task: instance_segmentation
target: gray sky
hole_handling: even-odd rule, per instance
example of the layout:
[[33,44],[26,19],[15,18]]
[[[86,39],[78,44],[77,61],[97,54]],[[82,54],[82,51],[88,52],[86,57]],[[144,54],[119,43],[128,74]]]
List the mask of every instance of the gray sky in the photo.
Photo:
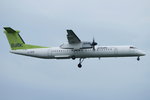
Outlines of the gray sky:
[[[150,100],[150,61],[149,53],[150,47],[150,11],[150,0],[81,0],[19,0],[0,0],[0,43],[1,47],[0,58],[0,99],[3,100],[70,100],[139,100]],[[3,26],[9,26],[22,32],[20,34],[26,43],[44,46],[58,46],[62,43],[67,41],[66,36],[66,29],[73,29],[75,33],[79,36],[81,40],[85,40],[92,41],[93,35],[100,46],[101,45],[133,45],[145,51],[147,55],[145,57],[141,57],[141,61],[137,62],[135,58],[102,58],[101,60],[95,59],[87,59],[83,62],[83,66],[81,69],[77,68],[78,60],[46,60],[16,55],[9,53],[9,46],[6,37],[3,33]]]

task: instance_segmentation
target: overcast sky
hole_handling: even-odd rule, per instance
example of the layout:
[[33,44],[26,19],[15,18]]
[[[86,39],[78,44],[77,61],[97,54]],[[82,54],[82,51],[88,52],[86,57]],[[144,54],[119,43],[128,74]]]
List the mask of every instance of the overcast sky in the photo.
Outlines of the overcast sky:
[[[148,0],[0,0],[0,52],[0,100],[150,100],[150,56],[149,58],[150,50],[150,1]],[[81,40],[88,41],[92,41],[93,36],[100,45],[133,45],[146,52],[146,56],[141,58],[139,62],[134,58],[102,58],[101,60],[95,59],[87,59],[83,62],[83,66],[80,70],[77,66],[79,60],[46,60],[11,54],[9,52],[10,48],[6,37],[3,33],[3,26],[9,26],[22,32],[20,34],[26,43],[31,44],[51,47],[54,46],[58,46],[67,41],[66,34],[66,29],[72,29],[79,36]]]

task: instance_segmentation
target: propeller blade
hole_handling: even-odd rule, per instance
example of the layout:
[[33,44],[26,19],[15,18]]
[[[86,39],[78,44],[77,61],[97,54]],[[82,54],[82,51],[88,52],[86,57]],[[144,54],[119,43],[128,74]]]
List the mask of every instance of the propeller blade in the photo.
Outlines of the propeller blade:
[[95,46],[93,46],[93,50],[95,51]]
[[91,45],[93,49],[94,51],[95,49],[95,45],[97,45],[97,42],[96,44],[95,40],[93,36],[93,43],[92,41]]

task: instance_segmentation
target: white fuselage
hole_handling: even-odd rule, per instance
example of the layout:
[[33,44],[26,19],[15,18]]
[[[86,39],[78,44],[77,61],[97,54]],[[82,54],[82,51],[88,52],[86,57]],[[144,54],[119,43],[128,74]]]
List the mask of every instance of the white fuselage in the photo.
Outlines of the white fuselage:
[[76,49],[78,50],[70,49],[62,49],[59,47],[45,48],[29,49],[12,50],[9,52],[16,54],[28,56],[40,58],[51,59],[61,59],[78,58],[93,58],[110,57],[132,57],[137,56],[135,57],[144,56],[145,54],[145,53],[139,50],[134,47],[130,46],[96,46],[94,51],[91,47],[91,49]]

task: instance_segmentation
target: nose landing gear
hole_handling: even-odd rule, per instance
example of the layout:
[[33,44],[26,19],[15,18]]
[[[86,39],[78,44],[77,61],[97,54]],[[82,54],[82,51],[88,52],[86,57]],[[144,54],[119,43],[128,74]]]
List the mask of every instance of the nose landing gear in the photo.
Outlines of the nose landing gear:
[[137,61],[141,60],[140,59],[139,55],[137,58]]
[[81,68],[82,66],[82,64],[81,64],[84,60],[84,58],[80,58],[79,61],[78,68]]

